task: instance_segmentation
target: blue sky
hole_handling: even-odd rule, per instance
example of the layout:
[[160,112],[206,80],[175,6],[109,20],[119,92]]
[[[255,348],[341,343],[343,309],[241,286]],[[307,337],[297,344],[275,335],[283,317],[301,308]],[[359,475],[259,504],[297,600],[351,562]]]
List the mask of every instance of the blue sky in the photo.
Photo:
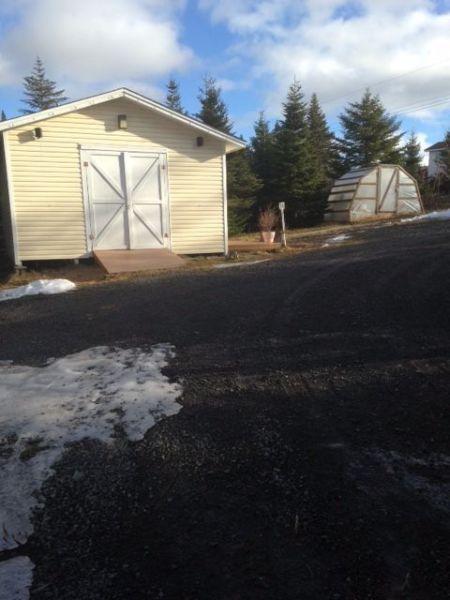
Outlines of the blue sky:
[[198,87],[204,74],[211,74],[219,80],[238,134],[250,137],[254,120],[262,108],[272,121],[279,117],[281,103],[290,82],[296,76],[302,84],[306,95],[317,92],[333,128],[338,128],[337,116],[347,101],[358,98],[367,84],[379,93],[389,110],[398,114],[406,131],[415,129],[424,145],[442,138],[450,122],[450,1],[443,0],[225,0],[77,0],[2,0],[0,7],[0,105],[10,117],[19,113],[21,93],[21,78],[30,71],[35,56],[40,53],[50,74],[73,99],[123,85],[133,88],[157,99],[163,99],[165,83],[171,74],[179,80],[185,107],[194,114],[198,109]]

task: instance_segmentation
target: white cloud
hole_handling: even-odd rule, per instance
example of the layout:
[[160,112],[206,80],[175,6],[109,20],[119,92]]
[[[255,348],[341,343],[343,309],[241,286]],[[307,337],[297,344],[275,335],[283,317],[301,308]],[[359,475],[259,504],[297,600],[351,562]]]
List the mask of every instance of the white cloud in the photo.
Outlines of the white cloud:
[[[0,85],[17,84],[25,72],[29,72],[37,54],[42,57],[50,75],[70,90],[90,88],[88,86],[107,87],[110,82],[125,81],[148,81],[165,74],[186,69],[194,59],[193,52],[179,41],[179,15],[184,3],[179,0],[98,0],[18,0],[4,0],[2,7],[4,14],[8,9],[14,16],[0,43]],[[2,60],[8,67],[2,69]]]
[[427,166],[429,157],[428,153],[425,152],[425,148],[429,147],[431,145],[429,140],[428,138],[428,134],[423,132],[418,132],[416,135],[421,148],[422,156],[421,164],[425,166]]
[[[281,100],[294,76],[299,78],[307,95],[316,90],[329,113],[338,110],[346,101],[360,96],[364,87],[370,85],[379,93],[389,109],[396,110],[415,102],[419,105],[432,99],[449,96],[450,78],[450,12],[435,11],[435,3],[430,0],[364,0],[349,2],[338,0],[306,0],[301,3],[296,0],[269,0],[261,2],[254,0],[230,0],[221,4],[208,0],[199,0],[202,8],[210,11],[212,21],[224,23],[240,38],[233,51],[252,60],[254,65],[250,75],[261,83],[266,92],[266,106],[269,115],[278,115]],[[396,78],[378,85],[373,84],[389,78]],[[417,71],[407,76],[397,77],[412,70]]]

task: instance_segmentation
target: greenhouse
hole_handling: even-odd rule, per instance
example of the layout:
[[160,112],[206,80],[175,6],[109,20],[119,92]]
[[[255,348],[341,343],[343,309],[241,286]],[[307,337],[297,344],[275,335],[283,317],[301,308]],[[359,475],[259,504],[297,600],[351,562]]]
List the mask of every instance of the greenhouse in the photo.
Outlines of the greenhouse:
[[424,212],[419,190],[416,180],[401,167],[397,165],[378,164],[363,168],[359,167],[348,172],[334,182],[329,198],[324,220],[331,222],[354,222],[370,219],[393,217],[398,214],[415,214]]

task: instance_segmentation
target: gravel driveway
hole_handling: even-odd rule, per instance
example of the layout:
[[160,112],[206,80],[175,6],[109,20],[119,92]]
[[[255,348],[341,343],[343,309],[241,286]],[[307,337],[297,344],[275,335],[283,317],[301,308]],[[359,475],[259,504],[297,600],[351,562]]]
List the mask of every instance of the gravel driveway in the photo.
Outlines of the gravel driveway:
[[35,516],[35,533],[24,547],[12,552],[29,555],[36,565],[31,599],[85,600],[154,599],[195,600],[284,600],[447,599],[450,594],[450,440],[449,429],[450,339],[450,223],[443,222],[375,228],[356,233],[349,244],[246,267],[174,275],[133,282],[104,284],[55,297],[37,297],[2,303],[0,359],[32,365],[98,345],[147,348],[156,343],[171,343],[177,355],[164,372],[183,386],[182,411],[151,428],[142,441],[133,443],[119,437],[113,446],[86,439],[67,450],[43,488],[44,506]]

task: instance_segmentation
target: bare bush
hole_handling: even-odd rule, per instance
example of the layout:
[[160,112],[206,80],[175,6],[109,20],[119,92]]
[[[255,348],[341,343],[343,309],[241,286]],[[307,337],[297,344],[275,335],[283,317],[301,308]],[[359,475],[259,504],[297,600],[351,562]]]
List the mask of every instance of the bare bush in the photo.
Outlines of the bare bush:
[[258,220],[258,226],[260,231],[273,231],[276,227],[278,223],[278,217],[274,210],[267,208],[259,213]]

